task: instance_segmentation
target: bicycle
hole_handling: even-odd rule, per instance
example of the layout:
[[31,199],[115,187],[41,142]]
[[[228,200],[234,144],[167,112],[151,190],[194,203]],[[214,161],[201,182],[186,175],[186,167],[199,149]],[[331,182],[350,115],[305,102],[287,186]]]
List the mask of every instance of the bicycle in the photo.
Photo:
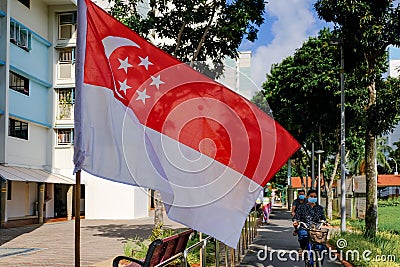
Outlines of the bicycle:
[[303,250],[302,256],[305,262],[305,267],[322,267],[323,261],[323,252],[322,248],[326,242],[329,230],[326,228],[322,228],[322,225],[328,225],[328,223],[324,221],[320,222],[315,224],[314,223],[312,227],[308,227],[304,222],[299,222],[299,227],[302,226],[302,229],[306,230],[308,235],[308,240],[306,249],[305,254]]

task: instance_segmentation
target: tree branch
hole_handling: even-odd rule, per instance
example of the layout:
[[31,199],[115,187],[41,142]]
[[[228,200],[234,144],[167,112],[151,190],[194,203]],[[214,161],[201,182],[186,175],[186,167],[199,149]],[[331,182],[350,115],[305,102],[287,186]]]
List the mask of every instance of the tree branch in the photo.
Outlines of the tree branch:
[[201,38],[199,42],[196,50],[190,63],[190,66],[193,67],[193,65],[199,54],[202,46],[207,36],[208,32],[211,27],[212,22],[213,22],[216,11],[216,1],[213,1],[213,8],[211,16],[209,20]]
[[176,56],[176,52],[177,52],[180,46],[183,32],[187,24],[186,20],[185,22],[184,20],[183,23],[178,34],[176,42],[176,46],[174,51],[174,55]]

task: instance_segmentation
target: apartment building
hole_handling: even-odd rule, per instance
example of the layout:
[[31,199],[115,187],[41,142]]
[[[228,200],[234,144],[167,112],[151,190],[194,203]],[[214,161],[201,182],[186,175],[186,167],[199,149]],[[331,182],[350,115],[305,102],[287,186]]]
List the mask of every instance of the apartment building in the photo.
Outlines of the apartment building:
[[[400,75],[400,48],[394,47],[390,47],[389,50],[389,76],[394,77],[399,77]],[[400,124],[398,124],[392,133],[388,135],[388,143],[391,147],[395,146],[392,143],[400,141]],[[400,165],[400,162],[396,163]]]
[[[75,214],[73,201],[75,178],[73,174],[74,106],[75,78],[75,56],[77,21],[76,0],[1,0],[0,5],[0,185],[0,226],[7,226],[19,220],[32,220],[32,222],[42,222],[49,218],[62,217],[70,219]],[[81,213],[88,219],[130,219],[147,216],[149,199],[147,190],[104,180],[83,172],[82,177]]]
[[217,80],[232,90],[238,93],[249,100],[251,100],[258,90],[257,86],[251,78],[251,59],[252,55],[251,51],[243,51],[239,53],[237,59],[230,58],[226,58],[224,64],[224,71],[222,76]]

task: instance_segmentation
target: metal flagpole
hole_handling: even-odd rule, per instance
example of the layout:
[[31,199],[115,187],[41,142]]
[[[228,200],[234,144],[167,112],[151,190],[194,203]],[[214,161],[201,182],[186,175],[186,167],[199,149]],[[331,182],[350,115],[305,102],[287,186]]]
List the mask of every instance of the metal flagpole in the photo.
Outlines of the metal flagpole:
[[81,185],[81,172],[80,170],[76,172],[75,197],[75,267],[80,267],[80,205]]
[[311,179],[312,177],[311,182],[312,180],[311,185],[311,189],[315,189],[315,169],[314,148],[314,141],[312,144],[311,161]]
[[341,156],[341,212],[341,231],[342,233],[346,232],[346,188],[345,181],[346,177],[345,158],[345,104],[344,81],[344,56],[343,39],[340,43],[341,61],[340,77],[341,97],[341,150],[340,148]]

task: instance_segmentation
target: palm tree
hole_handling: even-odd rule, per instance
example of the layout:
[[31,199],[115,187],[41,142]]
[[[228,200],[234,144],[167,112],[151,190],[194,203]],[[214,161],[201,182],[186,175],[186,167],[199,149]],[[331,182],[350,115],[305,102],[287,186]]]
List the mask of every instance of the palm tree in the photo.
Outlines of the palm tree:
[[387,160],[387,156],[394,150],[388,145],[387,141],[387,137],[381,137],[377,139],[376,149],[377,153],[376,158],[377,156],[377,162],[379,166],[381,166],[383,174],[384,173],[391,173],[392,171],[391,167]]
[[[376,144],[376,158],[380,173],[391,173],[392,170],[387,158],[393,150],[387,143],[387,137],[378,137]],[[356,156],[348,162],[349,170],[355,175],[361,175],[365,174],[365,159],[364,146],[357,146],[357,151],[352,154]]]

